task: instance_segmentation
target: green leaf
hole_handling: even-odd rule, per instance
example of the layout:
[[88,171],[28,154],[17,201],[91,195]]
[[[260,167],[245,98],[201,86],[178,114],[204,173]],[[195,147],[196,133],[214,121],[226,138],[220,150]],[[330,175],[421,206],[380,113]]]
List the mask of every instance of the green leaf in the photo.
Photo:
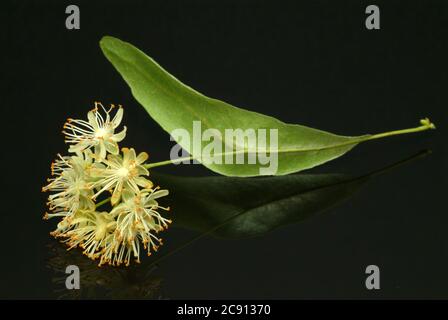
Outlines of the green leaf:
[[[200,148],[195,148],[193,143],[188,139],[175,138],[178,143],[195,158],[208,168],[218,173],[229,176],[283,175],[314,167],[341,156],[361,142],[391,135],[425,130],[435,127],[429,122],[417,128],[376,135],[366,135],[354,137],[341,136],[300,125],[284,123],[272,117],[235,107],[222,101],[207,97],[180,82],[144,53],[130,44],[106,35],[100,42],[101,49],[107,58],[122,76],[130,87],[134,96],[154,120],[158,122],[164,130],[171,134],[177,129],[184,128],[193,138],[193,121],[201,121],[201,130],[216,129],[222,135],[210,139],[222,147],[211,154],[222,159],[222,164],[212,162],[200,152],[210,145],[210,141],[200,141]],[[226,129],[252,129],[259,133],[259,129],[267,131],[267,146],[240,141],[224,139]],[[272,160],[267,163],[258,157],[253,165],[248,163],[249,155],[258,155],[266,153]],[[276,146],[269,138],[269,131],[273,129],[278,131],[278,142]],[[235,164],[236,154],[244,155],[244,164]],[[226,155],[232,155],[233,163],[224,160]],[[167,164],[173,161],[167,161],[152,166]],[[231,151],[226,151],[226,145]],[[271,165],[270,170],[265,169]]]

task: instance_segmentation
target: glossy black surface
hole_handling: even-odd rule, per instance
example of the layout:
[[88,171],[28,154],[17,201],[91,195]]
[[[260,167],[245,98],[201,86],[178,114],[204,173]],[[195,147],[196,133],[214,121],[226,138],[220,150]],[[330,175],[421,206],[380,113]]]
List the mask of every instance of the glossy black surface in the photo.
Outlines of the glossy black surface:
[[[228,1],[187,1],[176,3],[161,1],[77,1],[81,10],[81,30],[72,32],[65,29],[65,4],[61,1],[20,1],[1,3],[2,79],[0,102],[2,114],[2,197],[0,209],[1,240],[0,298],[333,298],[447,298],[448,242],[447,238],[448,216],[446,210],[446,129],[448,72],[447,1],[375,1],[381,10],[381,31],[368,31],[364,26],[366,1],[296,1],[292,2]],[[124,104],[128,135],[123,145],[149,152],[152,161],[167,160],[172,145],[167,134],[152,120],[133,98],[127,86],[100,51],[98,42],[103,35],[112,35],[132,43],[147,53],[180,80],[205,94],[251,110],[268,114],[287,122],[298,123],[345,135],[372,133],[416,126],[422,117],[428,117],[439,127],[434,131],[365,143],[341,158],[306,173],[344,173],[358,177],[429,149],[433,153],[415,159],[371,179],[347,200],[322,214],[254,238],[234,240],[217,239],[207,235],[160,261],[155,261],[201,233],[174,227],[165,233],[165,245],[157,255],[144,259],[142,265],[126,269],[99,268],[78,251],[68,252],[48,235],[57,222],[42,220],[46,198],[40,189],[49,173],[49,166],[55,154],[66,150],[60,129],[67,117],[84,117],[95,100]],[[70,292],[65,289],[65,265],[76,264],[81,268],[81,291]],[[181,176],[204,176],[213,174],[199,166],[175,166],[159,169],[163,173]],[[365,287],[365,267],[371,264],[379,265],[381,272],[381,290],[368,291]],[[173,219],[182,214],[173,207]]]

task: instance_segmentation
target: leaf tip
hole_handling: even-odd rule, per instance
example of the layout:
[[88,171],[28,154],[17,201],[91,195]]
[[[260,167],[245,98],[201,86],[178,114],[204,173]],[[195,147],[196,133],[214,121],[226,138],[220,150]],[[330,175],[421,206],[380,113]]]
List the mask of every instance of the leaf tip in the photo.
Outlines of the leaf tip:
[[120,40],[116,38],[108,35],[106,35],[102,37],[99,42],[101,48],[104,52],[104,49],[108,47],[115,42],[119,41]]

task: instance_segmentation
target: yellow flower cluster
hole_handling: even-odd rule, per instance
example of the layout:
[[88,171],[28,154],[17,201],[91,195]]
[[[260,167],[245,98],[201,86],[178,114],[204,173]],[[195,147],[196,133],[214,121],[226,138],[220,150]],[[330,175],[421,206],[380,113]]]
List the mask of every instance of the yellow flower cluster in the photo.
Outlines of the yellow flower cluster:
[[[62,219],[51,234],[72,248],[81,246],[85,255],[92,259],[99,259],[99,265],[107,264],[118,266],[122,264],[129,265],[132,258],[140,262],[140,245],[149,255],[163,243],[157,234],[167,228],[171,221],[160,214],[160,210],[169,211],[169,208],[160,206],[157,199],[168,195],[168,191],[155,187],[147,177],[149,173],[145,165],[148,155],[145,151],[137,155],[133,148],[121,148],[121,154],[117,143],[125,139],[126,127],[119,133],[114,133],[123,118],[123,110],[120,105],[113,118],[110,113],[115,108],[113,104],[107,110],[100,102],[95,102],[95,108],[87,113],[88,121],[69,119],[64,126],[65,141],[70,144],[69,151],[70,155],[58,157],[51,165],[51,177],[42,191],[53,192],[48,198],[49,213],[44,214],[44,219],[58,217]],[[110,201],[111,211],[99,211],[98,208]],[[110,192],[111,196],[97,203],[98,197],[104,197],[105,192]]]

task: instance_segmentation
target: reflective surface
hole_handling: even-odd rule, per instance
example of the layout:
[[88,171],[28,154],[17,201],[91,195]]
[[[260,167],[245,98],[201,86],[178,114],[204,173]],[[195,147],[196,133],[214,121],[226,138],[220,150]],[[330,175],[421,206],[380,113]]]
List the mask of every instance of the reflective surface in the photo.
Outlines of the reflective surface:
[[[446,199],[446,125],[447,45],[444,30],[447,8],[443,1],[408,2],[405,9],[397,0],[379,4],[384,16],[382,29],[375,33],[364,28],[364,4],[334,4],[330,1],[262,5],[249,1],[243,5],[235,1],[212,5],[197,1],[186,4],[127,2],[127,6],[112,2],[92,4],[81,1],[81,31],[67,31],[64,26],[66,5],[47,2],[18,1],[3,4],[1,37],[7,43],[2,94],[3,130],[1,233],[0,298],[132,298],[155,299],[194,298],[447,298],[448,253]],[[66,150],[60,129],[67,117],[83,117],[95,100],[124,104],[128,135],[123,144],[149,153],[151,161],[167,160],[172,143],[169,138],[135,101],[124,82],[101,54],[97,41],[107,33],[136,44],[185,83],[208,95],[293,123],[298,123],[345,135],[381,132],[415,126],[420,118],[427,116],[439,127],[434,131],[363,144],[338,160],[298,175],[245,181],[219,177],[199,166],[174,166],[162,168],[152,176],[155,183],[170,189],[171,195],[166,201],[172,208],[174,224],[164,235],[165,244],[155,256],[142,258],[142,264],[128,268],[98,267],[78,250],[68,251],[48,235],[57,222],[42,220],[46,195],[39,192],[50,172],[49,165],[56,153]],[[79,266],[81,274],[81,290],[69,291],[65,289],[65,267],[71,264]],[[381,289],[370,291],[365,288],[366,266],[379,265],[381,273]],[[433,153],[415,158],[389,170],[382,169],[429,148]]]

